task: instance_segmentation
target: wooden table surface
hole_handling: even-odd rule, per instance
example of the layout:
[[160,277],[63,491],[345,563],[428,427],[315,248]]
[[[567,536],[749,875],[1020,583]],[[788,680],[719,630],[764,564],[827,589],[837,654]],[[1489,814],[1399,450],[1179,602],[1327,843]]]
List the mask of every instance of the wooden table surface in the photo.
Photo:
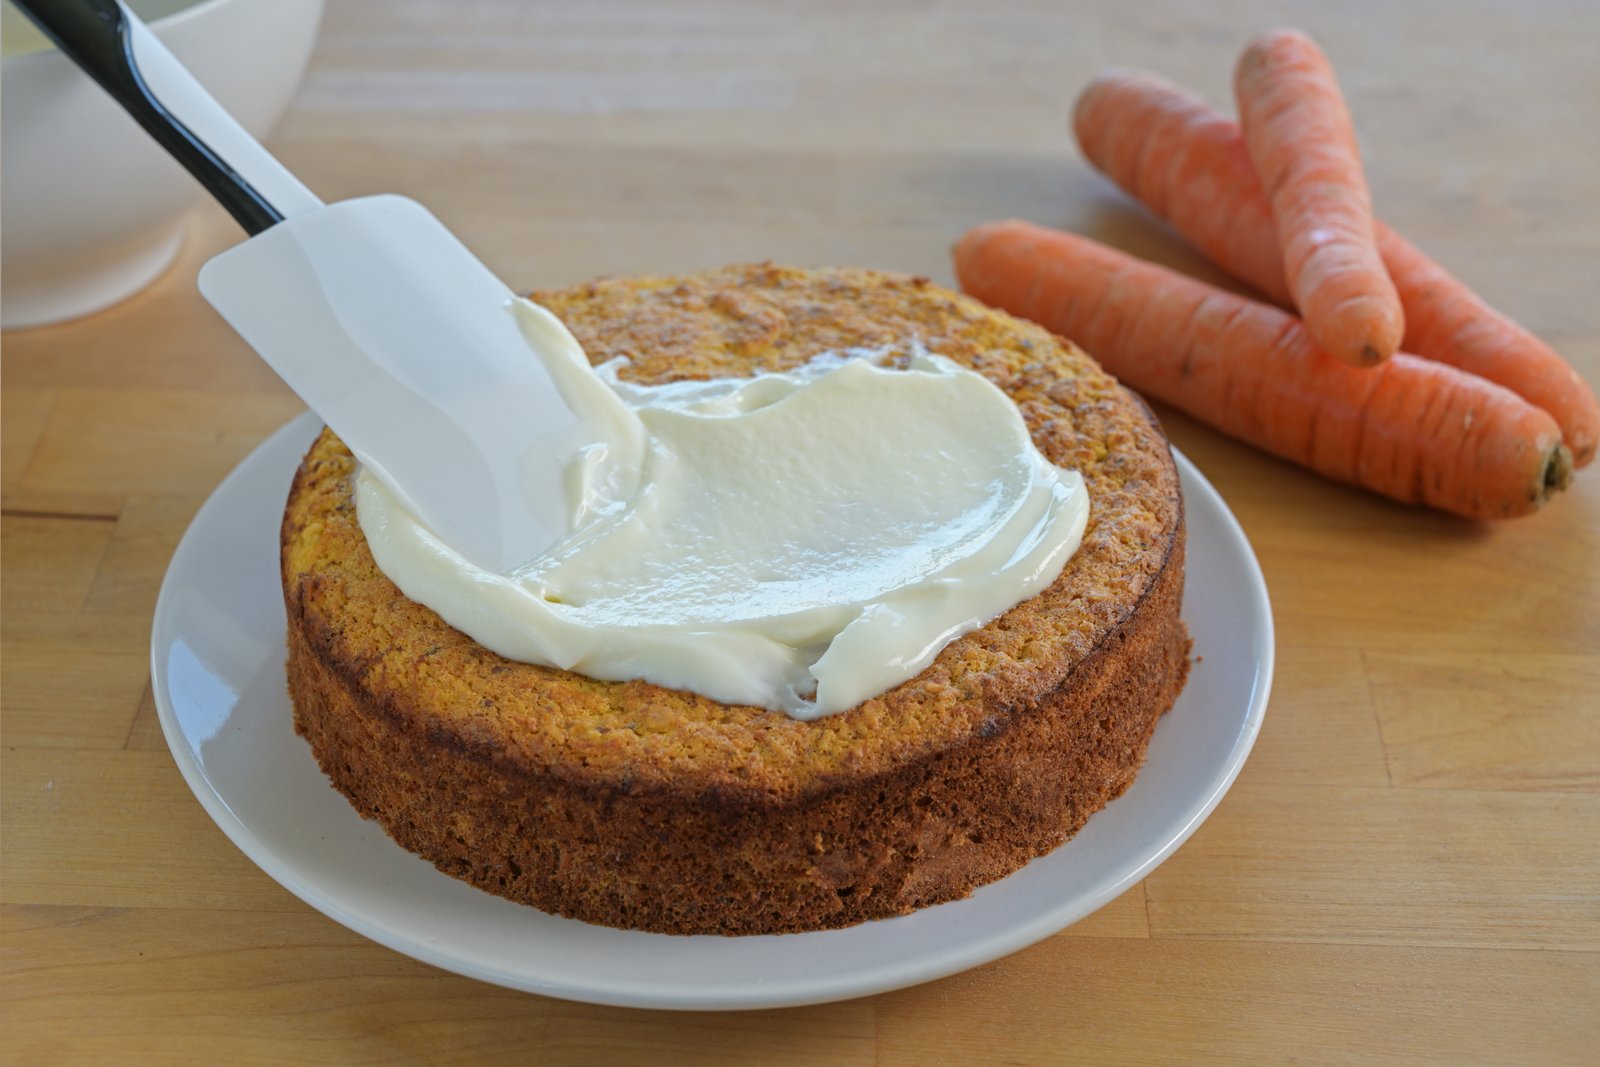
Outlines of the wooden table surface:
[[[1275,603],[1277,686],[1255,753],[1216,813],[1173,858],[1104,910],[1028,949],[955,977],[854,1002],[752,1013],[672,1014],[564,1003],[460,978],[375,945],[314,911],[254,867],[212,824],[179,775],[157,725],[148,669],[151,612],[170,554],[195,511],[229,469],[302,406],[200,301],[192,280],[199,263],[237,238],[223,215],[203,207],[179,264],[139,298],[82,321],[3,338],[3,990],[0,1059],[16,1063],[768,1062],[829,1063],[1285,1062],[1600,1063],[1600,467],[1539,515],[1498,526],[1466,523],[1336,487],[1163,411],[1170,434],[1230,502],[1258,552]],[[333,0],[309,75],[272,144],[327,199],[392,190],[426,201],[510,282],[525,289],[610,273],[680,271],[740,260],[866,265],[951,278],[946,248],[970,223],[1010,215],[1073,228],[1212,278],[1214,273],[1080,161],[1065,130],[1069,100],[1105,64],[1152,66],[1226,104],[1233,55],[1254,29],[1293,20],[1321,39],[1345,81],[1381,214],[1600,382],[1599,7],[1583,1],[1301,5],[1161,2],[753,5],[692,1],[587,5]]]

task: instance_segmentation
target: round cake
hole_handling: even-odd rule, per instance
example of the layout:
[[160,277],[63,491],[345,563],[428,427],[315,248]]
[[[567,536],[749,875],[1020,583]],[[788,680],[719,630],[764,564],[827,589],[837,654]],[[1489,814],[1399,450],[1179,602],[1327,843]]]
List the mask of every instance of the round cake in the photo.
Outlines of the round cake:
[[1081,351],[1043,330],[920,279],[859,270],[799,270],[760,264],[680,277],[614,279],[533,295],[567,324],[595,363],[627,356],[624,378],[650,383],[789,370],[824,352],[918,342],[982,374],[1016,401],[1037,447],[1055,464],[1082,472],[1092,508],[1081,546],[1051,587],[948,645],[918,676],[845,712],[810,722],[641,682],[606,682],[498,657],[403,595],[376,567],[357,520],[351,489],[357,463],[336,436],[324,431],[303,460],[291,488],[281,532],[283,585],[288,617],[288,679],[296,725],[324,771],[358,811],[447,874],[545,911],[598,924],[668,933],[759,934],[840,927],[962,897],[1059,846],[1135,778],[1157,720],[1173,703],[1187,676],[1189,641],[1179,617],[1184,568],[1184,518],[1177,476],[1167,443],[1149,410]]

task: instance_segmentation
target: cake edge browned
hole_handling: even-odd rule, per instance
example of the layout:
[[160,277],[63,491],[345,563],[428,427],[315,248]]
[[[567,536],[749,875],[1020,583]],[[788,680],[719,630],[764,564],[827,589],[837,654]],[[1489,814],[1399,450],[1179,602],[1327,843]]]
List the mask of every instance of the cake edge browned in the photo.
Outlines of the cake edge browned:
[[291,620],[289,672],[296,731],[308,740],[320,766],[361,815],[380,822],[396,841],[452,876],[540,910],[601,925],[675,934],[763,934],[839,928],[961,898],[1060,846],[1134,781],[1159,718],[1172,707],[1188,676],[1190,640],[1179,618],[1185,551],[1180,524],[1159,579],[1122,625],[1045,700],[994,718],[995,730],[886,773],[780,800],[736,790],[670,796],[495,766],[370,699],[358,674],[320,656],[310,631]]

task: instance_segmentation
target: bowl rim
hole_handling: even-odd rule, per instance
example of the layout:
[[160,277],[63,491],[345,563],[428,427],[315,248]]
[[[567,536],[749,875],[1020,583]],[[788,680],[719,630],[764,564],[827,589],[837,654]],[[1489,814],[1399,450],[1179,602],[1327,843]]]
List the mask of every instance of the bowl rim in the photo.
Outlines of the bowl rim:
[[[161,31],[202,16],[208,11],[240,0],[194,0],[183,7],[153,20],[147,20],[145,24],[154,31]],[[49,42],[46,48],[7,57],[0,66],[7,70],[16,69],[48,62],[68,62],[54,42]]]

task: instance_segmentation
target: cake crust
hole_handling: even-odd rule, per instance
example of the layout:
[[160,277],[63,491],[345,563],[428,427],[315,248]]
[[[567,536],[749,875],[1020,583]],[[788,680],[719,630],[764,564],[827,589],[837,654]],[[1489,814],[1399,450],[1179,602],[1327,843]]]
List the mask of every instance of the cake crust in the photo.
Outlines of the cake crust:
[[1184,558],[1182,501],[1168,447],[1148,409],[1080,351],[1043,331],[919,279],[855,270],[804,271],[759,264],[678,278],[619,279],[534,295],[568,324],[593,359],[628,358],[623,377],[648,382],[786,370],[830,349],[921,343],[985,375],[1017,402],[1036,444],[1054,462],[1083,472],[1091,498],[1091,518],[1080,549],[1050,588],[948,646],[922,674],[852,710],[812,723],[639,682],[611,683],[499,658],[406,598],[375,567],[356,520],[350,488],[356,462],[332,433],[322,434],[297,470],[281,532],[294,722],[335,786],[401,844],[454,875],[501,895],[588,922],[674,933],[770,933],[838,927],[960,897],[1058,846],[1134,779],[1157,719],[1172,703],[1186,678],[1188,639],[1179,620]]

